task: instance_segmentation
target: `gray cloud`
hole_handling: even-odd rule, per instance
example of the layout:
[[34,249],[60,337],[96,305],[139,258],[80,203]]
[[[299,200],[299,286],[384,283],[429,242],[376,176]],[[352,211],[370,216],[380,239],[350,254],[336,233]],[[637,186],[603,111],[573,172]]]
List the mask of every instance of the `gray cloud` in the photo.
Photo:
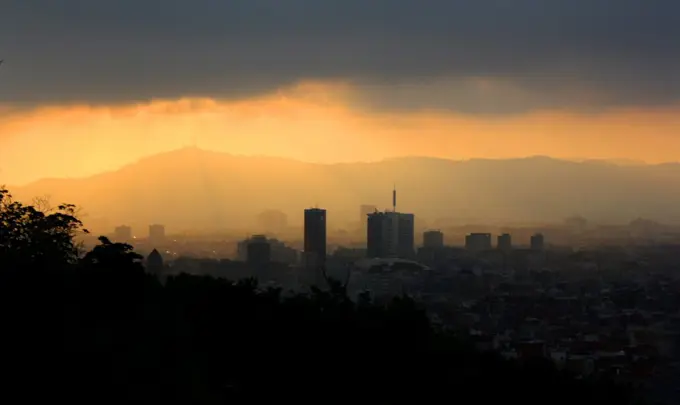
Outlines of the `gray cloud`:
[[[351,80],[364,88],[364,104],[379,108],[448,108],[469,112],[516,112],[538,107],[602,107],[622,105],[668,104],[680,100],[680,2],[673,0],[203,0],[60,0],[4,0],[0,6],[0,57],[7,61],[0,69],[0,101],[30,104],[69,101],[112,102],[185,95],[239,97],[268,91],[304,78]],[[464,80],[471,77],[499,77],[513,91],[484,91]],[[443,80],[449,84],[435,93],[422,90]],[[423,82],[423,88],[405,93],[403,87],[417,88]],[[589,89],[588,97],[573,89]]]

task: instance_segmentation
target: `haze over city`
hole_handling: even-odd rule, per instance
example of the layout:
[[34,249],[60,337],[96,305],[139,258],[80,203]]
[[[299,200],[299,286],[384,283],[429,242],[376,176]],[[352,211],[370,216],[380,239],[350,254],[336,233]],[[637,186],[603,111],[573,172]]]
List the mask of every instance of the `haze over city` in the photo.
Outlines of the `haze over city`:
[[669,0],[198,0],[186,1],[4,0],[0,6],[0,308],[4,397],[56,402],[217,404],[291,399],[338,403],[370,399],[385,403],[498,402],[530,404],[677,405],[680,367],[680,2]]

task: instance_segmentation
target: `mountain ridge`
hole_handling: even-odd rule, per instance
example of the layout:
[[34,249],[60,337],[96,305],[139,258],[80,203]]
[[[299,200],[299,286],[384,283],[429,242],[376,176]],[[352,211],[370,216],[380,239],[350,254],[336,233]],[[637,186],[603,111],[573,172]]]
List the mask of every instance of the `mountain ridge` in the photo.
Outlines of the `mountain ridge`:
[[43,179],[25,186],[9,188],[18,199],[25,200],[37,196],[50,195],[55,203],[64,201],[80,205],[92,217],[107,218],[106,227],[121,223],[164,223],[171,227],[223,227],[251,226],[257,213],[266,209],[277,208],[288,214],[293,223],[301,222],[302,209],[317,204],[329,209],[329,217],[338,223],[359,221],[358,205],[374,204],[381,208],[390,207],[392,186],[397,184],[399,209],[428,219],[445,218],[483,218],[519,221],[557,221],[577,213],[593,220],[626,223],[639,216],[663,222],[677,221],[680,216],[680,164],[634,166],[569,161],[542,156],[511,159],[483,159],[457,160],[412,156],[369,162],[322,164],[268,156],[247,156],[204,150],[191,147],[146,157],[116,170],[81,178],[61,179]]
[[618,167],[669,167],[680,166],[680,162],[668,162],[649,164],[642,161],[637,161],[629,159],[570,159],[556,158],[545,155],[534,155],[522,157],[504,158],[483,158],[455,159],[416,155],[391,157],[379,160],[371,161],[341,162],[326,163],[310,162],[297,159],[267,155],[246,155],[198,148],[198,147],[189,146],[187,147],[145,156],[133,162],[124,165],[116,169],[105,171],[88,176],[76,177],[46,177],[21,185],[9,185],[13,189],[29,187],[46,181],[77,180],[84,180],[96,178],[106,174],[118,172],[126,168],[158,159],[164,157],[186,157],[186,153],[195,153],[240,159],[259,159],[263,160],[293,162],[307,165],[330,166],[364,165],[417,160],[456,164],[475,162],[511,162],[544,160],[557,162],[583,164],[605,164]]

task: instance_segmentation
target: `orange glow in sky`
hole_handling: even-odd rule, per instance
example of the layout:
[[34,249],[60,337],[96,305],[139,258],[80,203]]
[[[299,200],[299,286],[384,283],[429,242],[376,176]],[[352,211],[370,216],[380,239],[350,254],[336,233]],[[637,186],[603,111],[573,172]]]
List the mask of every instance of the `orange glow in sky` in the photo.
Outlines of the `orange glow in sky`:
[[194,145],[200,148],[246,155],[270,155],[315,162],[367,161],[407,155],[431,156],[455,159],[482,158],[501,158],[544,155],[560,158],[627,158],[652,163],[677,160],[680,149],[680,107],[621,109],[589,114],[549,111],[538,111],[517,115],[482,116],[464,115],[446,111],[370,112],[357,108],[352,87],[341,83],[303,83],[263,97],[233,101],[202,99],[159,100],[143,104],[96,107],[81,105],[43,107],[28,111],[17,111],[0,108],[0,184],[20,184],[46,177],[79,177],[114,169],[148,155]]

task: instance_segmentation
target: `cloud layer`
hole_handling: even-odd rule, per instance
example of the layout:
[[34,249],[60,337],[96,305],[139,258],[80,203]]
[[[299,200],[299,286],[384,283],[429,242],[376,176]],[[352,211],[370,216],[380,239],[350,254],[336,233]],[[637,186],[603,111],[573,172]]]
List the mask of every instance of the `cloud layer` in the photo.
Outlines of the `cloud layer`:
[[539,155],[567,158],[635,159],[653,163],[677,160],[680,147],[680,108],[620,108],[597,114],[566,112],[537,112],[489,117],[439,111],[377,112],[354,108],[346,101],[356,99],[353,87],[308,83],[260,97],[231,101],[204,99],[159,100],[148,103],[107,106],[71,105],[5,112],[0,122],[0,184],[20,184],[46,177],[81,177],[116,169],[143,157],[196,144],[201,148],[241,155],[267,155],[321,163],[371,161],[401,156],[428,156],[452,159],[487,158],[509,158]]
[[589,109],[615,106],[672,104],[680,99],[680,3],[674,0],[370,0],[238,0],[146,1],[6,0],[0,15],[0,57],[7,61],[0,69],[0,102],[36,104],[73,102],[106,103],[189,96],[239,98],[263,93],[307,79],[350,82],[363,91],[356,103],[379,109],[443,108],[473,113],[507,113],[539,108],[570,108]]

